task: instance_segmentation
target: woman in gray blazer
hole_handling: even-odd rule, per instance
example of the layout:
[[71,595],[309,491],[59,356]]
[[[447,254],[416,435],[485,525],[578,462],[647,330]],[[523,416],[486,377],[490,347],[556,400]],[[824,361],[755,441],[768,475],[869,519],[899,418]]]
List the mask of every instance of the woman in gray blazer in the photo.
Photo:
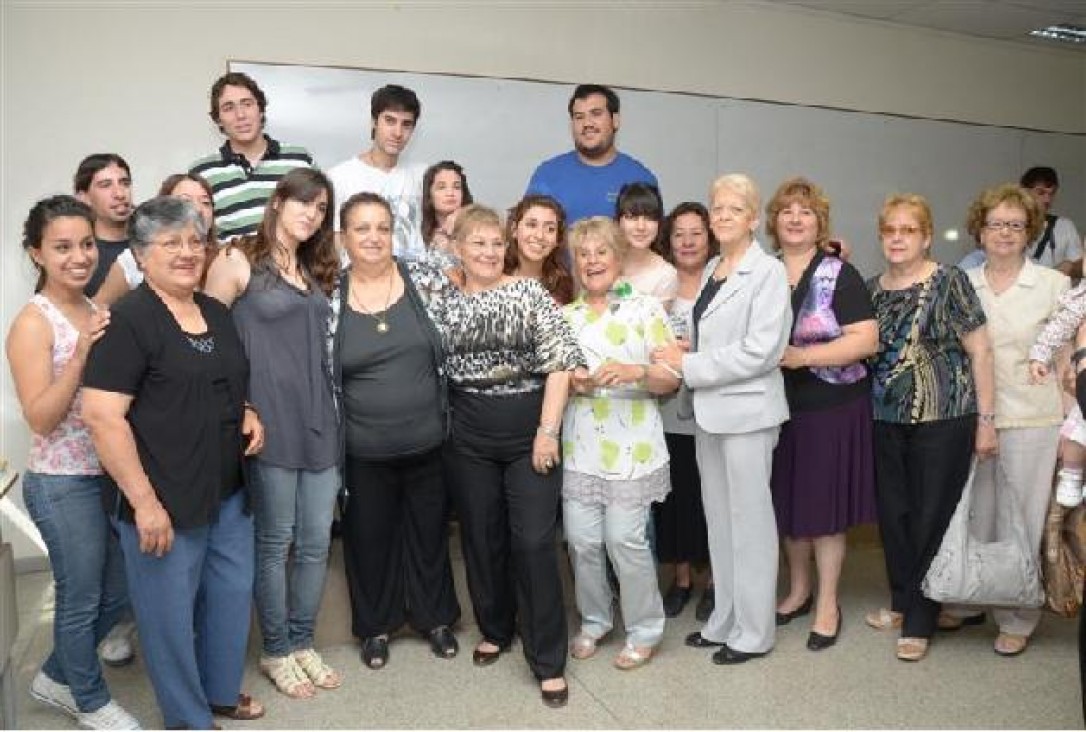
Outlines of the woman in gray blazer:
[[772,455],[781,423],[789,417],[779,363],[789,338],[792,321],[787,278],[782,263],[765,253],[754,237],[760,205],[758,189],[750,178],[739,173],[719,177],[711,187],[710,227],[720,244],[720,255],[707,263],[704,286],[693,309],[693,347],[687,354],[678,345],[656,349],[653,361],[667,365],[681,375],[686,409],[692,409],[696,424],[696,448],[715,584],[716,608],[702,630],[686,637],[687,646],[720,648],[711,658],[717,664],[737,664],[767,654],[773,646],[775,634],[775,593],[778,557],[778,539],[769,485]]

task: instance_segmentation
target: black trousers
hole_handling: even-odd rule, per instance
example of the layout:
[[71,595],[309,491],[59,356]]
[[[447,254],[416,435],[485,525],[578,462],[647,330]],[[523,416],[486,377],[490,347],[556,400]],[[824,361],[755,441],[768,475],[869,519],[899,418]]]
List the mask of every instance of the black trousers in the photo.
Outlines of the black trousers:
[[475,618],[484,639],[505,648],[512,642],[518,617],[525,658],[537,680],[564,676],[568,634],[556,545],[556,527],[560,503],[561,473],[560,467],[543,476],[535,472],[531,464],[531,452],[541,408],[541,394],[505,397],[453,394],[453,433],[447,445],[446,464],[460,522],[466,569]]
[[934,556],[937,552],[962,493],[972,460],[975,440],[976,416],[957,418],[909,425],[875,422],[876,494],[879,524],[891,594],[891,609],[905,614],[901,637],[930,638],[934,633],[940,605],[922,595],[921,583]]
[[672,490],[665,501],[651,505],[655,529],[655,547],[657,561],[663,563],[676,563],[687,562],[703,565],[709,565],[709,554],[706,521],[702,502],[700,473],[696,462],[695,439],[693,435],[665,433],[665,438],[670,457],[669,466]]
[[344,482],[348,492],[343,511],[343,542],[346,572],[352,609],[352,627],[354,635],[363,639],[395,631],[408,621],[415,631],[425,633],[439,626],[453,624],[460,616],[449,559],[446,499],[440,448],[421,455],[386,461],[370,461],[347,458]]

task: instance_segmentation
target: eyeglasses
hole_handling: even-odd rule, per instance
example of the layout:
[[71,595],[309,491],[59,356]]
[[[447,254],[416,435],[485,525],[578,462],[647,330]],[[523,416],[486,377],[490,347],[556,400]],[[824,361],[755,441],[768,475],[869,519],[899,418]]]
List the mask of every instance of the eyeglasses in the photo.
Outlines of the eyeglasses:
[[992,232],[999,232],[1003,230],[1008,230],[1015,233],[1023,233],[1027,228],[1027,223],[1023,221],[988,221],[983,224],[985,229]]
[[164,241],[152,242],[160,247],[169,254],[174,255],[180,253],[184,247],[195,253],[201,253],[205,251],[207,247],[207,243],[203,241],[187,241],[172,238]]
[[918,234],[922,230],[918,227],[913,225],[896,226],[884,225],[879,228],[880,235],[887,237],[891,237],[897,235],[910,236]]

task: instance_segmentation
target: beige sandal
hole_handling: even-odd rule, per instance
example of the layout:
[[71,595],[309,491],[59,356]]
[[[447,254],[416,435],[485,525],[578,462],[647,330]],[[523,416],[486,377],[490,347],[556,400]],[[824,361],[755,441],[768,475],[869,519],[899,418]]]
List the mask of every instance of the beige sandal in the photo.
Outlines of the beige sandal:
[[270,679],[278,691],[291,698],[296,699],[312,698],[316,693],[316,689],[311,681],[292,656],[277,657],[263,656],[259,662],[259,667],[262,673]]
[[897,658],[903,661],[914,662],[922,660],[925,657],[928,650],[929,642],[927,638],[904,637],[897,640]]
[[903,623],[903,614],[886,608],[880,608],[879,610],[867,613],[865,616],[865,621],[870,627],[881,631],[897,629],[901,627]]
[[994,643],[994,651],[998,654],[1005,657],[1017,656],[1026,650],[1029,640],[1029,636],[1023,635],[1000,632],[997,637]]
[[313,684],[319,689],[335,689],[340,687],[343,680],[340,674],[328,666],[313,648],[296,651],[293,657],[297,664]]
[[654,648],[650,647],[646,648],[639,648],[627,643],[615,658],[612,665],[621,670],[633,670],[641,667],[647,664],[652,658],[654,654]]

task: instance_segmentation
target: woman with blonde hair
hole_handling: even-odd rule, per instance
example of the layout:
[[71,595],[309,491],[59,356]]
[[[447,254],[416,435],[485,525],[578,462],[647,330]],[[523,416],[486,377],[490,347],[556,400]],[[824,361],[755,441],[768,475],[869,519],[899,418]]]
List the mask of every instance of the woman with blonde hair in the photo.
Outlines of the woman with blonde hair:
[[732,174],[719,177],[710,188],[710,220],[721,251],[706,266],[705,284],[693,309],[694,330],[688,353],[677,344],[655,349],[653,361],[667,366],[682,378],[684,404],[679,414],[692,412],[696,423],[696,446],[715,587],[715,608],[702,630],[688,635],[686,644],[698,648],[717,647],[712,659],[717,664],[740,664],[769,653],[775,640],[774,612],[778,550],[777,535],[769,484],[772,455],[781,424],[789,415],[779,363],[787,345],[791,324],[787,276],[781,262],[764,252],[755,237],[761,198],[756,185],[746,174]]

